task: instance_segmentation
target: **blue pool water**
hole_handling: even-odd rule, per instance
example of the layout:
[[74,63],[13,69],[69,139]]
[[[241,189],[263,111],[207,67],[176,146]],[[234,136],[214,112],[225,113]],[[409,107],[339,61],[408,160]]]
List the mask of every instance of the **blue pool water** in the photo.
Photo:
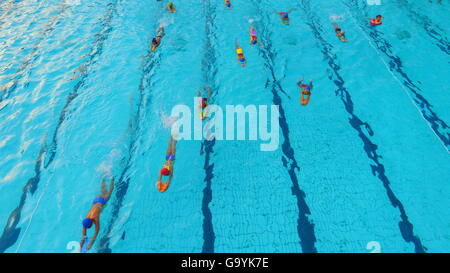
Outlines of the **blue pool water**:
[[[370,5],[361,0],[322,1],[310,0],[232,0],[233,10],[225,9],[222,1],[175,1],[178,12],[173,15],[166,10],[167,1],[109,0],[83,1],[79,0],[3,0],[0,7],[0,252],[73,252],[81,236],[81,223],[100,188],[100,182],[105,172],[116,176],[116,188],[101,217],[101,230],[92,252],[450,252],[450,41],[449,34],[450,4],[445,1],[441,5],[424,0],[381,0],[381,5]],[[198,87],[212,86],[212,101],[218,105],[279,105],[280,145],[276,151],[260,152],[259,141],[183,141],[178,142],[174,179],[167,193],[158,193],[155,184],[163,161],[170,132],[164,119],[177,104],[191,105]],[[315,80],[310,105],[301,108],[296,83],[301,76]],[[162,24],[167,30],[158,51],[150,52],[149,45],[157,27]],[[252,20],[264,48],[249,45],[248,28]],[[236,64],[234,42],[236,37],[247,58],[247,67]],[[338,42],[331,24],[334,18],[346,33],[349,43]],[[290,26],[283,25],[274,10],[285,11],[293,7]],[[385,17],[382,25],[375,28],[368,25],[368,19],[378,14]]]

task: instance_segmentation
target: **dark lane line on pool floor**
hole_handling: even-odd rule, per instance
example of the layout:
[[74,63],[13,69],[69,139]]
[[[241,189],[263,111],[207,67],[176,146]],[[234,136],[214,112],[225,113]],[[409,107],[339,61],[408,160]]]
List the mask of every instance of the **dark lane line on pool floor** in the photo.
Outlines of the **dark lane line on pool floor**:
[[[30,74],[33,66],[35,62],[39,59],[40,55],[36,53],[38,53],[42,43],[48,38],[58,24],[60,18],[64,13],[67,7],[66,1],[63,1],[57,12],[49,21],[45,26],[43,31],[41,31],[43,34],[41,38],[35,43],[30,53],[26,57],[26,58],[19,67],[13,78],[8,83],[3,85],[8,85],[7,87],[1,90],[0,99],[0,103],[6,99],[8,99],[10,96],[18,87],[20,80]],[[6,108],[8,103],[0,108],[0,111]],[[23,85],[26,86],[29,84],[28,82]]]
[[[290,143],[289,128],[283,106],[281,97],[279,96],[278,91],[286,94],[275,74],[274,63],[275,56],[272,50],[272,44],[270,39],[271,33],[267,26],[269,24],[265,24],[260,30],[266,47],[258,51],[265,61],[265,65],[271,74],[272,79],[271,90],[273,103],[279,107],[279,122],[284,139],[282,146],[282,151],[284,155],[282,159],[283,166],[287,169],[292,185],[292,194],[296,197],[298,211],[297,230],[300,241],[301,248],[304,253],[313,253],[317,252],[316,245],[315,247],[316,239],[314,225],[307,215],[311,215],[311,213],[308,205],[306,202],[306,194],[300,189],[298,178],[295,170],[300,171],[300,168],[295,158],[295,152]],[[259,3],[252,0],[261,18],[261,24],[263,24],[263,11],[259,5]],[[270,79],[267,79],[266,88],[270,85]]]
[[[12,246],[17,240],[20,233],[20,228],[15,228],[19,223],[20,217],[28,194],[34,194],[40,181],[40,175],[42,166],[45,161],[45,156],[43,160],[44,153],[47,156],[48,146],[44,142],[35,165],[35,176],[29,179],[27,183],[24,187],[24,191],[21,197],[21,200],[18,206],[10,215],[7,223],[4,229],[2,237],[0,237],[0,252],[4,252],[8,248]],[[86,70],[89,65],[93,63],[92,60],[97,54],[97,52],[101,52],[101,49],[95,49],[103,46],[103,42],[106,38],[107,34],[103,30],[110,28],[109,24],[103,23],[104,28],[94,36],[98,37],[95,41],[91,53],[93,54],[86,64]],[[110,9],[107,11],[106,18],[107,19],[113,15],[115,11],[115,5],[109,5]],[[47,166],[52,162],[55,154],[54,151],[51,158],[48,162]],[[63,121],[60,114],[60,118],[58,126],[60,126]],[[67,103],[63,111],[66,111],[68,105]],[[104,22],[109,22],[112,20],[106,20]],[[86,73],[83,79],[87,78]],[[77,84],[78,88],[82,85]],[[70,94],[67,102],[69,103]],[[57,128],[55,134],[57,133]]]
[[369,139],[375,134],[367,122],[363,122],[354,112],[354,105],[349,91],[346,89],[344,80],[340,74],[340,66],[336,64],[337,57],[333,50],[333,46],[324,39],[321,34],[319,29],[324,29],[312,14],[312,10],[308,0],[302,0],[299,5],[305,14],[306,24],[310,27],[323,54],[325,59],[328,60],[328,65],[334,75],[330,74],[328,78],[339,88],[335,92],[336,96],[339,96],[344,105],[345,110],[350,116],[349,123],[357,132],[364,145],[364,149],[369,159],[373,162],[370,165],[373,175],[377,177],[382,182],[392,206],[399,209],[400,215],[399,229],[404,240],[408,243],[413,243],[415,247],[415,252],[424,252],[424,248],[419,238],[413,233],[413,225],[409,221],[403,205],[394,193],[390,186],[390,180],[385,173],[385,167],[379,160],[383,157],[377,153],[378,146]]
[[[159,66],[161,58],[161,48],[155,54],[148,45],[147,54],[144,59],[142,67],[143,69],[138,89],[139,93],[139,99],[137,105],[136,115],[130,117],[128,128],[130,138],[130,142],[128,148],[127,156],[122,159],[121,162],[125,162],[118,181],[116,183],[115,198],[112,209],[112,215],[107,225],[106,232],[99,242],[98,252],[103,253],[111,253],[110,242],[114,225],[117,220],[129,187],[130,179],[128,176],[128,170],[132,167],[136,153],[139,139],[142,134],[140,132],[142,128],[141,126],[141,122],[145,121],[144,117],[147,112],[147,108],[151,103],[151,90],[147,90],[151,85],[152,80]],[[122,233],[125,234],[126,230]]]
[[80,73],[81,77],[74,87],[71,93],[69,93],[66,99],[66,103],[60,113],[58,122],[53,134],[48,151],[49,155],[44,162],[44,168],[46,169],[53,161],[56,154],[58,143],[58,134],[62,124],[66,121],[66,117],[70,107],[75,98],[79,95],[79,91],[84,85],[90,74],[88,72],[89,68],[96,64],[98,58],[103,52],[103,47],[105,42],[109,37],[109,35],[112,31],[113,27],[111,26],[112,20],[116,11],[119,0],[115,0],[114,2],[107,4],[108,8],[103,20],[102,21],[102,27],[100,31],[95,34],[96,39],[92,48],[88,55],[89,59],[80,66]]
[[[203,240],[202,253],[214,253],[215,249],[215,234],[212,221],[212,213],[209,204],[211,203],[213,195],[212,190],[212,180],[214,177],[214,163],[211,163],[211,157],[214,152],[215,139],[210,140],[204,140],[201,145],[201,149],[200,154],[205,153],[205,162],[204,164],[205,176],[204,180],[205,184],[205,188],[203,189],[202,208],[203,218]],[[205,15],[205,36],[204,51],[205,53],[202,60],[202,69],[204,85],[206,85],[211,88],[212,92],[211,96],[214,97],[217,93],[217,88],[215,85],[215,79],[217,72],[217,64],[216,51],[213,42],[217,40],[215,33],[217,33],[214,20],[216,15],[216,7],[211,5],[211,0],[203,0],[204,7],[203,12]]]
[[[380,32],[373,27],[370,27],[368,22],[364,19],[369,17],[364,5],[364,8],[358,6],[358,0],[350,0],[350,2],[343,2],[348,7],[350,11],[352,10],[364,11],[364,14],[350,15],[354,17],[357,21],[359,17],[359,27],[363,30],[364,35],[368,34],[372,39],[375,44],[377,51],[382,52],[389,60],[389,67],[381,57],[380,57],[394,77],[394,78],[398,80],[400,85],[411,100],[434,133],[439,139],[449,154],[450,152],[450,127],[432,110],[433,106],[427,101],[425,97],[421,95],[422,91],[418,86],[414,84],[403,68],[402,60],[397,56],[396,57],[390,49],[394,47],[382,37]],[[397,74],[403,79],[402,83],[393,73]],[[413,94],[414,98],[410,96],[407,90],[408,90]],[[372,44],[368,38],[368,40],[372,47]],[[406,91],[403,87],[407,87]]]
[[215,249],[215,234],[212,221],[212,213],[209,204],[211,203],[213,195],[212,194],[212,180],[214,177],[213,169],[214,171],[214,163],[211,163],[211,156],[214,152],[215,139],[211,140],[205,140],[202,144],[202,149],[205,153],[205,161],[204,165],[205,175],[204,182],[206,183],[203,191],[202,206],[202,212],[204,217],[203,226],[203,238],[202,253],[214,253]]
[[410,5],[407,0],[397,0],[399,6],[405,8],[410,15],[410,19],[414,21],[424,29],[426,34],[436,42],[435,45],[442,51],[448,55],[450,55],[450,43],[447,38],[440,34],[437,30],[444,32],[440,27],[433,23],[431,19],[425,15],[419,13],[412,9]]
[[19,204],[10,214],[7,221],[6,225],[0,238],[0,253],[3,253],[9,248],[16,243],[20,234],[21,228],[16,228],[21,218],[22,211],[27,199],[28,195],[34,195],[37,189],[38,185],[40,181],[41,168],[42,164],[42,158],[46,151],[46,147],[47,146],[43,145],[40,150],[39,154],[34,167],[35,175],[27,181],[22,190],[22,195],[21,195]]

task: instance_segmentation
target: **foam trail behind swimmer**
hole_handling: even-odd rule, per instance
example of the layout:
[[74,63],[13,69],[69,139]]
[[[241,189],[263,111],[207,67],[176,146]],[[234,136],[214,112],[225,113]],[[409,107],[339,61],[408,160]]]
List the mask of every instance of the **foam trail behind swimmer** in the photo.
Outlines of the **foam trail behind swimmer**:
[[176,117],[172,116],[170,116],[166,115],[163,111],[161,114],[162,118],[162,120],[161,120],[164,127],[165,128],[169,128],[173,125],[176,120]]
[[174,24],[174,17],[172,16],[168,17],[164,17],[160,19],[159,19],[158,23],[159,21],[160,26],[166,27],[170,25]]
[[100,163],[96,170],[97,172],[105,174],[107,176],[111,177],[112,175],[112,170],[114,161],[119,158],[120,154],[120,150],[118,149],[113,149],[107,156],[107,158]]
[[331,16],[329,17],[332,22],[342,22],[344,18],[344,15],[340,15],[334,14],[333,15],[329,15]]

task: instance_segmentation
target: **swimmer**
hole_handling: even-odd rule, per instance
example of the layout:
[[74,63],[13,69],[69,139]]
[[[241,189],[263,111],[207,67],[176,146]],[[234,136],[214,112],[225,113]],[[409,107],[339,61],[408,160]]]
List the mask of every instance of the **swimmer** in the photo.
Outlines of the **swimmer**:
[[252,25],[249,30],[250,38],[250,44],[255,45],[259,43],[261,47],[265,47],[264,46],[259,40],[258,41],[257,34],[256,30]]
[[[309,103],[311,94],[312,87],[313,89],[312,79],[310,79],[310,84],[308,85],[302,83],[304,79],[303,77],[302,77],[297,84],[300,88],[301,86],[300,100],[300,104],[304,106],[305,106]],[[306,95],[307,97],[304,96]]]
[[235,39],[235,45],[237,57],[237,61],[240,65],[244,67],[246,64],[246,59],[243,53],[243,51],[242,47],[239,46],[237,42],[237,39]]
[[208,100],[210,99],[211,95],[211,90],[209,87],[205,87],[205,88],[207,92],[207,97],[202,97],[200,88],[199,87],[197,96],[199,101],[199,106],[198,104],[200,116],[203,121],[207,116],[208,112]]
[[370,24],[373,25],[381,25],[382,23],[382,21],[381,20],[385,18],[380,15],[377,15],[375,19],[370,19]]
[[231,10],[232,9],[232,5],[230,1],[231,0],[224,0],[225,2],[225,4],[224,4],[227,9]]
[[114,178],[113,176],[109,187],[109,191],[106,190],[105,179],[102,180],[101,187],[101,195],[100,195],[94,199],[92,206],[87,216],[82,222],[83,227],[82,232],[82,238],[80,244],[80,250],[85,242],[87,236],[87,229],[91,228],[93,223],[95,224],[95,232],[92,238],[86,248],[86,250],[89,250],[94,242],[99,232],[100,226],[100,214],[109,199],[114,188]]
[[288,25],[290,24],[289,13],[290,13],[295,9],[291,9],[286,12],[280,12],[276,10],[274,10],[274,12],[280,15],[282,22],[284,25]]
[[167,8],[169,12],[174,13],[176,12],[176,9],[173,3],[171,2],[168,3],[168,8]]
[[156,31],[157,32],[156,37],[155,36],[152,40],[152,45],[151,47],[152,51],[156,50],[159,46],[161,42],[161,41],[165,34],[163,25],[162,27],[161,25]]
[[345,36],[345,31],[342,31],[336,23],[333,23],[334,28],[336,33],[336,35],[340,41],[345,42],[347,42],[348,41]]
[[[166,156],[165,160],[166,159],[165,163],[160,171],[160,172],[157,183],[157,187],[160,192],[165,192],[168,188],[173,176],[173,171],[176,149],[176,145],[177,141],[172,139],[174,138],[171,135],[169,142],[168,151],[167,149]],[[162,177],[165,176],[169,176],[167,182],[162,182]]]

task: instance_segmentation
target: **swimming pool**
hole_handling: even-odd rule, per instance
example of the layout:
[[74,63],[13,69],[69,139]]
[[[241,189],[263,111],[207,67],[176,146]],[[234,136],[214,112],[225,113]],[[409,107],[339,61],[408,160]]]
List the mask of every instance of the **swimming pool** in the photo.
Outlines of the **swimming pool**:
[[[226,10],[222,1],[176,1],[177,14],[167,13],[167,1],[97,0],[87,2],[75,0],[23,1],[6,0],[0,3],[0,203],[0,252],[72,252],[81,236],[81,223],[98,191],[104,172],[116,176],[116,188],[101,217],[101,230],[92,252],[450,252],[450,246],[450,124],[450,43],[448,36],[449,3],[438,4],[425,1],[381,0],[381,5],[369,5],[363,0],[316,1],[232,0],[233,10]],[[164,121],[175,104],[191,105],[198,87],[211,86],[213,103],[219,105],[279,105],[280,145],[276,151],[260,152],[258,141],[179,141],[174,179],[167,193],[159,193],[155,185],[167,146],[169,131]],[[314,79],[314,90],[307,108],[300,106],[297,82],[301,76]],[[148,47],[159,24],[165,25],[166,34],[160,47],[153,53]],[[257,29],[264,48],[248,45],[250,21]],[[235,60],[235,37],[243,48],[247,59],[247,67],[240,67]],[[331,24],[333,19],[345,30],[349,42],[343,44],[336,37]],[[290,15],[291,25],[283,25],[274,10],[285,11],[295,7]],[[367,16],[384,15],[383,25],[374,28],[367,24]]]

